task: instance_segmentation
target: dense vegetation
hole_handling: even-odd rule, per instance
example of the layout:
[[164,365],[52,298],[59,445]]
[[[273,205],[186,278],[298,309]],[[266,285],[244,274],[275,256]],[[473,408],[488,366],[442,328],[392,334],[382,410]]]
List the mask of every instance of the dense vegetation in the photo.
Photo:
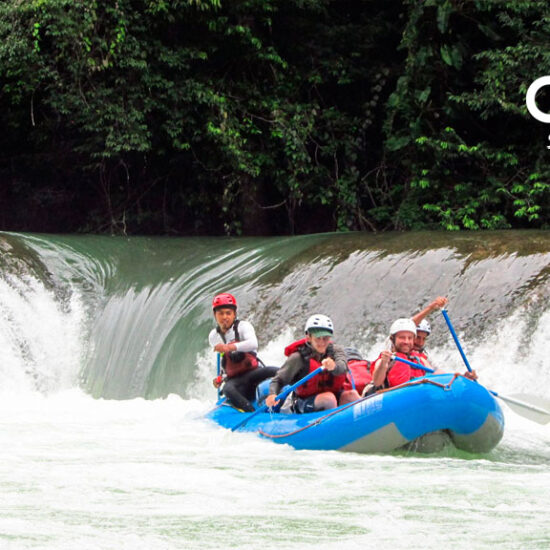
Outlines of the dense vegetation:
[[[525,106],[525,93],[532,80],[550,73],[550,9],[547,0],[355,0],[14,0],[0,3],[0,102],[3,132],[0,159],[0,229],[38,231],[191,234],[276,234],[339,230],[526,228],[550,227],[550,152],[547,148],[550,127],[531,118]],[[550,111],[550,94],[542,90],[537,100],[541,110]]]

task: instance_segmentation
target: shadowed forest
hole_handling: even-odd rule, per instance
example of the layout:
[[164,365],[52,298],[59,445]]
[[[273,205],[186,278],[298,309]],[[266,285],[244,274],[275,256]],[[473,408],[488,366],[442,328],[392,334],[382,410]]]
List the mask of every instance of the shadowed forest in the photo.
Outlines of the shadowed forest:
[[[358,1],[302,0],[30,0],[0,3],[0,115],[4,134],[0,138],[0,230],[178,235],[268,235],[357,230],[374,231],[431,229],[460,230],[550,227],[550,127],[532,118],[525,105],[526,88],[538,77],[550,74],[550,8],[547,1],[371,0]],[[550,93],[542,90],[536,100],[541,110],[550,112]]]

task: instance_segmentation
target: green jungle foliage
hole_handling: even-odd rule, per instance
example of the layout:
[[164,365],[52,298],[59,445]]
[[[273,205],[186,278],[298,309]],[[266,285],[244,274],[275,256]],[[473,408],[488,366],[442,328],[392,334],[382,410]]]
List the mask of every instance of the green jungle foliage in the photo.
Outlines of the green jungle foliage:
[[[483,0],[233,0],[15,0],[0,3],[0,101],[2,124],[0,167],[0,229],[27,231],[261,235],[340,230],[549,228],[550,222],[549,127],[530,117],[525,105],[525,93],[532,80],[550,73],[550,7],[547,0],[514,0],[506,2]],[[541,110],[550,111],[550,94],[542,90],[537,99]]]

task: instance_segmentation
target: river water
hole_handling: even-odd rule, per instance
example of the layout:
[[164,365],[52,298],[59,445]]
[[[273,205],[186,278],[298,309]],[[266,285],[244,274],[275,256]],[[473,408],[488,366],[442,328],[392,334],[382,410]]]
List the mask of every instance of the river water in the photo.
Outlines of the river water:
[[[290,548],[451,548],[550,548],[550,429],[518,416],[501,403],[506,417],[505,437],[495,450],[482,456],[447,449],[436,455],[401,453],[386,455],[299,451],[245,434],[228,432],[202,419],[216,398],[210,382],[216,367],[205,338],[212,324],[209,302],[215,291],[233,290],[238,297],[242,317],[254,321],[259,336],[261,357],[269,364],[282,364],[282,347],[298,335],[310,311],[332,315],[340,343],[357,345],[370,358],[379,351],[392,318],[414,313],[437,295],[449,295],[448,311],[482,384],[503,394],[521,392],[550,399],[550,363],[545,349],[550,338],[550,234],[542,232],[506,232],[485,234],[321,235],[280,239],[154,239],[0,234],[0,549],[48,548],[87,549],[263,548],[274,545]],[[430,348],[433,361],[451,371],[465,369],[440,316],[433,315]]]

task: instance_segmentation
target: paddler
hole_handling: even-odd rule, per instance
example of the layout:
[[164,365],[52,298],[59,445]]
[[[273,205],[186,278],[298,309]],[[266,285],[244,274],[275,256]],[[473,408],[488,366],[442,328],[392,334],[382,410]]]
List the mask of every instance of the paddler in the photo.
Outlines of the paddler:
[[[393,387],[405,383],[414,378],[425,376],[428,372],[420,367],[427,367],[426,363],[414,348],[414,342],[417,330],[415,322],[410,318],[398,318],[390,327],[390,349],[383,350],[372,366],[373,376],[372,385],[366,386],[363,395],[367,395],[380,389]],[[473,380],[477,379],[477,374],[473,371],[464,373],[463,376]],[[401,358],[407,361],[419,364],[419,369],[397,360],[394,358]],[[445,372],[437,369],[433,374],[439,374]]]
[[222,392],[230,403],[236,408],[246,412],[251,412],[255,410],[251,402],[254,398],[257,385],[264,380],[275,375],[278,370],[276,367],[265,367],[257,358],[258,343],[254,328],[250,322],[237,319],[237,303],[235,297],[228,293],[222,293],[215,296],[212,303],[214,317],[217,325],[209,334],[209,342],[214,351],[222,355],[221,367],[224,373],[213,379],[215,388],[222,386]]
[[291,411],[298,413],[305,413],[330,409],[356,400],[360,397],[356,390],[344,388],[347,370],[347,360],[345,351],[342,347],[332,342],[334,328],[331,319],[325,315],[317,314],[309,317],[305,325],[305,337],[289,345],[285,350],[285,354],[288,358],[271,382],[265,404],[270,408],[277,404],[276,396],[285,385],[292,385],[320,366],[324,366],[325,370],[295,390],[292,400]]

